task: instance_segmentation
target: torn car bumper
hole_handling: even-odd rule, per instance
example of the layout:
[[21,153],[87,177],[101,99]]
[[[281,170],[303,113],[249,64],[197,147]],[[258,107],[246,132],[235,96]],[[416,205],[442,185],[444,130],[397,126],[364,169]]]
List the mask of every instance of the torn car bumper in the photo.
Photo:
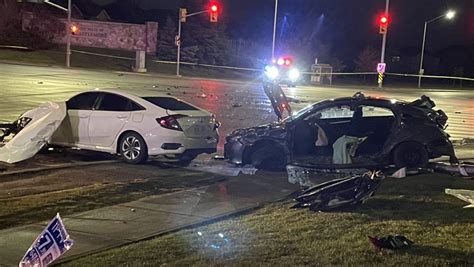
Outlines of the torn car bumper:
[[66,116],[66,106],[64,102],[49,102],[39,107],[31,110],[25,113],[20,117],[19,121],[26,120],[28,121],[18,132],[14,133],[12,138],[6,142],[4,146],[0,148],[0,161],[8,163],[15,163],[33,157],[45,145],[50,141],[52,136]]

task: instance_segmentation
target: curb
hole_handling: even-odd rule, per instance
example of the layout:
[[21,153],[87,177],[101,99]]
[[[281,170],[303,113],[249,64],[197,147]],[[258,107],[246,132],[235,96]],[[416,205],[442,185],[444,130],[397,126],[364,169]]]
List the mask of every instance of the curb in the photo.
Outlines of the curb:
[[8,176],[11,175],[22,174],[38,172],[52,170],[69,168],[76,167],[86,166],[97,165],[113,163],[117,163],[122,162],[119,160],[105,160],[107,161],[102,161],[71,163],[66,163],[58,165],[33,168],[29,169],[0,172],[0,177]]

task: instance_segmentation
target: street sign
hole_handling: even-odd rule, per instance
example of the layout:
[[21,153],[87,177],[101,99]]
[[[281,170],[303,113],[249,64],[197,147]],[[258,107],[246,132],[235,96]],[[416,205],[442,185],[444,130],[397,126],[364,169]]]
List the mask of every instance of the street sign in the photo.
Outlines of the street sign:
[[175,38],[175,45],[178,46],[180,45],[181,39],[180,41],[180,36],[176,35]]
[[386,63],[378,63],[377,68],[377,72],[379,73],[383,73],[381,74],[385,73],[386,67]]

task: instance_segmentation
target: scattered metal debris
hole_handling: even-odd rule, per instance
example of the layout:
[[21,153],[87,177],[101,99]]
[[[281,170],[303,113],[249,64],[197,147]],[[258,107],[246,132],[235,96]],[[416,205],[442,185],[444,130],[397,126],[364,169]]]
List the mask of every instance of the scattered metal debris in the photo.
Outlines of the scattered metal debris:
[[310,188],[304,191],[297,197],[295,199],[298,203],[293,206],[293,208],[308,208],[313,211],[333,211],[352,207],[363,203],[371,197],[379,186],[384,177],[380,171],[372,171],[350,177],[332,180]]
[[470,204],[463,207],[464,208],[474,208],[474,191],[472,190],[456,189],[452,189],[446,188],[445,191],[446,194],[451,195],[457,197],[457,198],[469,203]]
[[237,108],[238,107],[242,107],[242,104],[240,103],[234,103],[232,106],[232,107]]
[[369,240],[376,248],[381,249],[401,249],[409,247],[415,243],[402,235],[389,235],[385,237],[372,237],[368,236]]
[[436,171],[454,174],[460,174],[461,176],[468,177],[474,176],[474,165],[472,164],[460,163],[462,164],[449,164],[443,163],[437,162],[439,163],[433,163],[429,165]]

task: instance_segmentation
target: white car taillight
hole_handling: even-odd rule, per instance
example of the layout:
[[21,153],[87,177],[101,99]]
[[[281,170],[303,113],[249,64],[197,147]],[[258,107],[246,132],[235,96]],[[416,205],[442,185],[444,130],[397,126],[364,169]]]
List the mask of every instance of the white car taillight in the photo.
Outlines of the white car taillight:
[[156,119],[159,124],[164,128],[173,130],[182,131],[184,131],[183,130],[177,120],[177,119],[185,117],[189,117],[186,115],[177,114],[175,115],[171,115]]

